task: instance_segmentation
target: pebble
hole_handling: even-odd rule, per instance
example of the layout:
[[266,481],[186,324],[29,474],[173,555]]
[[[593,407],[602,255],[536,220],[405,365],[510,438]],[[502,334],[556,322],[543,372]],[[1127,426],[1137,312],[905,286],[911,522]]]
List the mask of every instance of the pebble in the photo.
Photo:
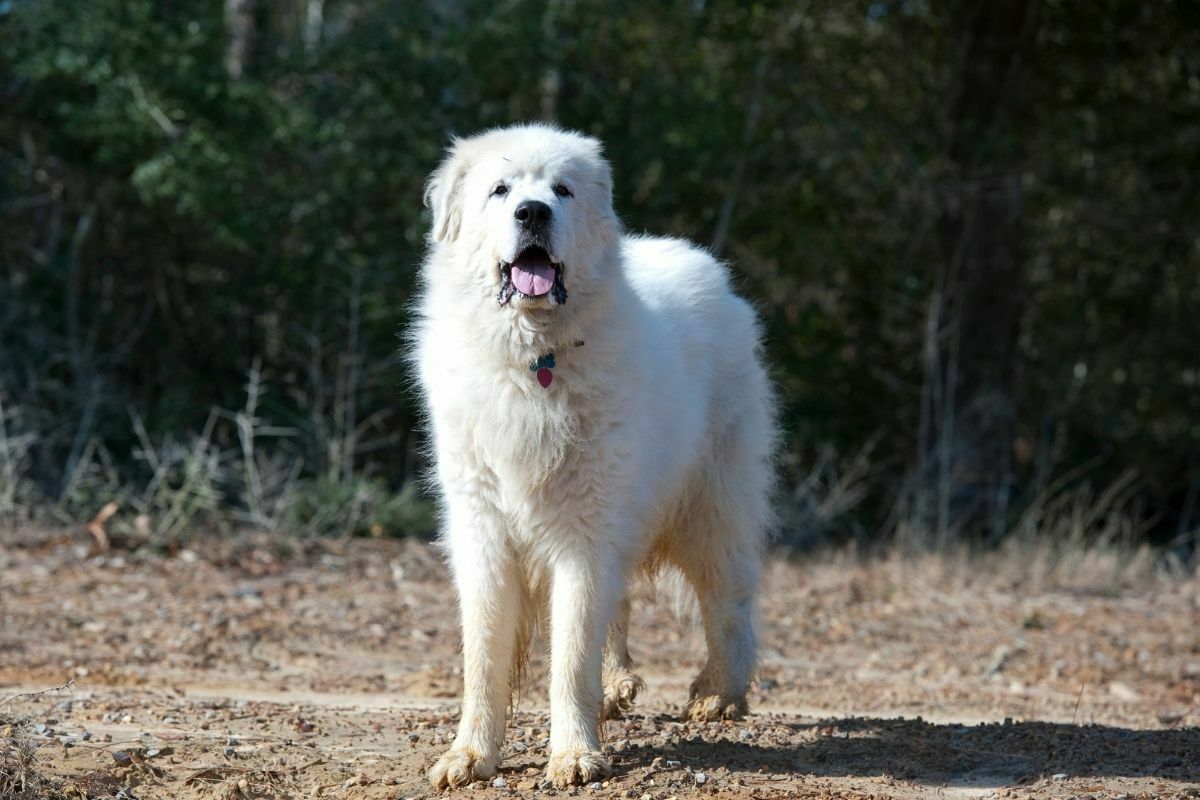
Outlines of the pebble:
[[227,740],[227,746],[234,747],[239,745],[239,741],[236,737],[230,736]]
[[703,772],[695,772],[693,777],[697,785],[704,785],[707,781],[707,775]]
[[1052,779],[1058,781],[1065,781],[1068,777],[1067,773],[1057,773],[1052,775]]
[[603,788],[603,784],[599,781],[588,784],[588,788],[592,790],[599,790]]
[[492,782],[492,786],[495,788],[506,788],[508,784],[506,780],[502,777],[496,777]]

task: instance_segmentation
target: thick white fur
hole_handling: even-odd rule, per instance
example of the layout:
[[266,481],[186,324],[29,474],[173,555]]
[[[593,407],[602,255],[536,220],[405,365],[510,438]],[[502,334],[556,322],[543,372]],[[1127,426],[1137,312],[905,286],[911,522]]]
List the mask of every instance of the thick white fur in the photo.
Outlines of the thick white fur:
[[[464,655],[464,696],[458,738],[429,774],[435,787],[459,786],[496,773],[512,689],[528,631],[548,615],[551,723],[548,777],[559,787],[595,780],[611,771],[598,740],[599,716],[627,709],[640,687],[625,646],[628,582],[635,574],[676,567],[695,589],[705,627],[709,659],[693,685],[687,714],[700,720],[740,716],[756,661],[756,600],[772,480],[771,457],[775,435],[770,385],[759,352],[759,326],[751,307],[731,291],[728,273],[710,254],[681,240],[625,236],[612,207],[610,170],[597,140],[544,125],[524,125],[457,140],[427,186],[435,223],[422,276],[412,355],[424,395],[444,512],[443,534],[461,603]],[[518,297],[499,305],[500,262],[514,260],[518,230],[512,211],[525,199],[543,200],[552,207],[551,256],[563,265],[568,302]],[[549,351],[556,354],[553,384],[543,390],[528,364]],[[574,196],[557,196],[556,183],[565,183]],[[509,187],[503,197],[491,194],[498,181]]]

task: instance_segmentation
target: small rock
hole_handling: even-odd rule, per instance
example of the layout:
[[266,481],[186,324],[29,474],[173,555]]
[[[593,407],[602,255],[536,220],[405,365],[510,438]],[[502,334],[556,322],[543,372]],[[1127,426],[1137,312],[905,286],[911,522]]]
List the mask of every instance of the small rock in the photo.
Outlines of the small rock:
[[502,777],[497,776],[492,782],[492,786],[495,788],[506,788],[508,784],[506,780]]
[[175,717],[169,716],[163,718],[162,722],[165,724],[170,725],[178,724],[178,720]]
[[1067,773],[1056,773],[1052,775],[1052,780],[1059,781],[1065,781],[1068,777]]
[[119,749],[111,754],[114,761],[121,766],[125,766],[132,763],[132,759],[128,752]]
[[224,756],[229,757],[227,758],[232,758],[236,756],[236,750],[231,747],[226,747],[223,751]]
[[587,788],[593,790],[593,791],[602,789],[603,787],[601,782],[597,781],[590,784],[589,783]]
[[227,738],[227,746],[235,747],[239,745],[239,740],[235,737],[231,736]]
[[704,785],[707,781],[707,775],[703,772],[695,772],[693,777],[697,785]]
[[1141,700],[1141,695],[1132,687],[1125,683],[1117,681],[1114,681],[1109,684],[1108,688],[1111,695],[1120,700],[1128,702],[1135,702]]

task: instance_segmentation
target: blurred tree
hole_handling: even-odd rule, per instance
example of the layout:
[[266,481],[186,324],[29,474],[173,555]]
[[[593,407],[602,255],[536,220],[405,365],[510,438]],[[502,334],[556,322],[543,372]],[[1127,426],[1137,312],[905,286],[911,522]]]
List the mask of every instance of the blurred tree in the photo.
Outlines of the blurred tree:
[[[263,376],[257,416],[289,431],[258,448],[327,497],[379,496],[380,480],[399,490],[419,458],[416,416],[394,353],[428,220],[418,198],[448,136],[526,118],[550,118],[602,137],[617,173],[617,207],[629,228],[692,237],[726,256],[766,321],[786,425],[784,516],[791,537],[810,530],[865,539],[900,529],[925,542],[1000,534],[1042,514],[1048,497],[1087,484],[1118,486],[1114,507],[1139,532],[1186,541],[1200,525],[1200,314],[1200,98],[1200,11],[1186,0],[1005,0],[996,3],[677,0],[659,4],[550,0],[394,4],[351,0],[221,0],[181,5],[152,0],[0,2],[0,436],[38,504],[58,503],[83,467],[127,477],[147,469],[132,411],[153,441],[202,433],[211,408],[242,408],[249,374]],[[216,428],[217,445],[238,446],[236,429]]]

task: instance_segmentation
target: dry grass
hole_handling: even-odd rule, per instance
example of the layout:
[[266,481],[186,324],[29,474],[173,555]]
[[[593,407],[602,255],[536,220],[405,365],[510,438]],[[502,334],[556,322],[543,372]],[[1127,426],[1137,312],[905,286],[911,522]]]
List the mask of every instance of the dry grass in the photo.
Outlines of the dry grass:
[[39,770],[37,744],[23,732],[23,723],[15,718],[0,716],[0,797],[9,800],[44,800],[48,798],[61,796],[61,782],[44,774]]

